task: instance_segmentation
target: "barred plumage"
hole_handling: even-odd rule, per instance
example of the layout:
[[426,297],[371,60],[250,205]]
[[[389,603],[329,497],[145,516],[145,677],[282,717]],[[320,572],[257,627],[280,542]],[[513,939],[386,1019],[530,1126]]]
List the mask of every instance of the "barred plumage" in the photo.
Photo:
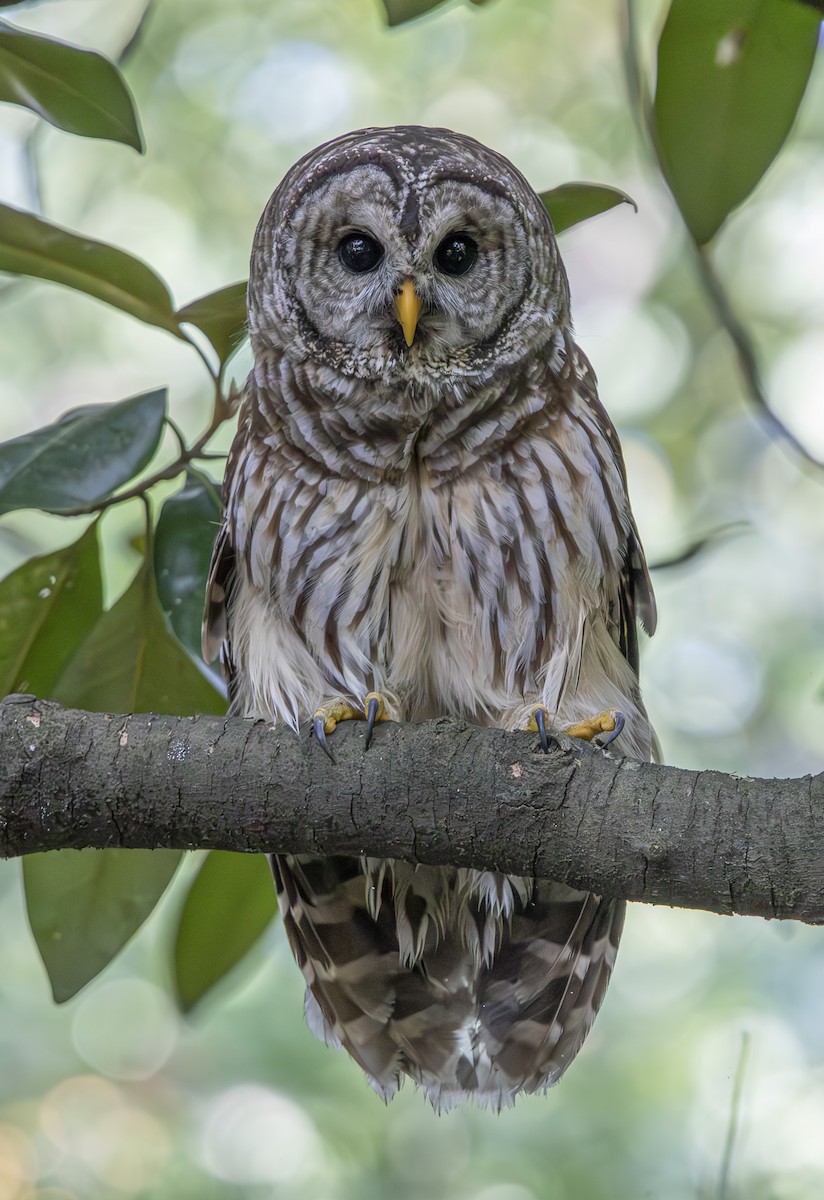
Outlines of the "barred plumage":
[[[547,214],[536,195],[509,162],[469,138],[438,129],[365,130],[320,147],[293,168],[275,192],[258,226],[251,266],[249,316],[254,362],[226,475],[224,522],[215,548],[204,636],[207,658],[222,645],[234,712],[297,725],[339,696],[361,707],[368,692],[381,692],[391,718],[412,722],[447,713],[509,728],[523,727],[536,703],[543,703],[561,726],[615,707],[627,718],[618,748],[648,758],[654,745],[637,684],[636,615],[652,633],[655,605],[629,505],[620,448],[586,359],[571,340],[566,279]],[[423,1086],[438,1109],[468,1098],[497,1107],[555,1082],[577,1052],[600,1004],[615,957],[625,906],[546,881],[348,857],[276,856],[274,869],[288,938],[308,984],[307,1017],[314,1032],[346,1047],[381,1095],[391,1097],[404,1073]],[[372,238],[383,252],[378,264],[362,274],[347,270],[336,250],[352,229]],[[457,231],[478,249],[472,269],[455,278],[437,268],[436,246]],[[406,347],[394,301],[405,280],[412,280],[421,310],[414,341]]]

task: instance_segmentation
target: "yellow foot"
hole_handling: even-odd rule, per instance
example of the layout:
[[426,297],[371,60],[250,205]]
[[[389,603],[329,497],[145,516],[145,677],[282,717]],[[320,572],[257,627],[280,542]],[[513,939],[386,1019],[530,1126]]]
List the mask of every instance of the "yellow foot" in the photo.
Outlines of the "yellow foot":
[[[609,735],[599,743],[604,748],[616,739],[624,728],[625,720],[623,714],[616,709],[604,711],[591,718],[564,728],[561,732],[566,736],[590,742],[601,734]],[[536,705],[531,711],[526,727],[527,731],[539,733],[543,753],[549,753],[549,739],[548,730],[552,729],[552,715],[544,705]]]
[[337,698],[319,708],[314,712],[312,720],[312,729],[317,739],[327,754],[334,760],[327,738],[335,729],[339,722],[347,720],[367,720],[365,749],[369,749],[375,722],[388,719],[386,704],[380,693],[370,692],[365,696],[363,709],[356,708],[345,698]]
[[619,710],[611,709],[602,712],[591,718],[568,727],[564,731],[567,736],[590,742],[597,736],[603,733],[610,735],[600,742],[601,747],[607,746],[618,737],[624,727],[625,721],[623,714]]

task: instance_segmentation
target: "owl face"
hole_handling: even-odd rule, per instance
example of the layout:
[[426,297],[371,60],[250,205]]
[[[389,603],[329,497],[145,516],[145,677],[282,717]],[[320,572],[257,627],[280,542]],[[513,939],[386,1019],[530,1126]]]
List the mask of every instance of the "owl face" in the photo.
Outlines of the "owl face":
[[424,379],[487,369],[491,359],[502,366],[550,338],[566,302],[566,285],[550,223],[542,203],[511,164],[472,139],[445,131],[405,127],[354,133],[317,149],[295,166],[275,192],[260,222],[253,252],[250,288],[250,323],[254,346],[276,345],[292,357],[312,359],[361,378],[396,376]]

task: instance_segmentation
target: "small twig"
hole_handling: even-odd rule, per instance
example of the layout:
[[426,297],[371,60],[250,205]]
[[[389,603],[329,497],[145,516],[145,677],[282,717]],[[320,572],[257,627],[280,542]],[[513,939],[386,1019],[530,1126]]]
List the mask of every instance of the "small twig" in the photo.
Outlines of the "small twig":
[[733,1084],[729,1116],[715,1200],[727,1200],[729,1180],[734,1150],[740,1122],[740,1110],[743,1093],[743,1087],[751,1041],[751,1034],[746,1030],[742,1035],[740,1051]]
[[749,522],[743,521],[735,521],[715,528],[703,536],[694,540],[683,549],[666,558],[649,562],[649,571],[660,571],[679,567],[689,562],[699,555],[705,549],[722,538],[739,533],[745,529],[749,528]]
[[766,422],[776,434],[790,443],[797,452],[813,465],[820,468],[824,463],[807,449],[772,410],[762,380],[754,346],[748,334],[733,308],[709,257],[706,246],[701,246],[691,235],[689,239],[705,292],[712,304],[714,311],[737,353],[739,364],[750,398]]
[[187,452],[187,448],[185,438],[179,427],[172,418],[167,415],[164,418],[165,423],[177,439],[179,450],[181,456]]

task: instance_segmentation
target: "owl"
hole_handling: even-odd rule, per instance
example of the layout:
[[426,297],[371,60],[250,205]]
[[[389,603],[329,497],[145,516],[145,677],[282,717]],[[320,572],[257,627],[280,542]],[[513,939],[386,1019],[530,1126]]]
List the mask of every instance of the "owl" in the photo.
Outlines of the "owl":
[[[247,298],[253,360],[225,479],[223,520],[214,550],[204,625],[204,656],[222,655],[233,714],[315,731],[322,753],[340,720],[366,720],[365,747],[378,720],[414,722],[445,716],[539,734],[544,750],[552,728],[587,738],[608,729],[621,753],[650,759],[655,742],[639,695],[637,619],[652,633],[656,610],[630,505],[619,441],[598,396],[593,371],[571,336],[568,284],[549,217],[540,199],[510,162],[473,139],[444,129],[397,127],[356,131],[311,151],[288,172],[266,206],[255,234]],[[497,1109],[556,1082],[579,1050],[605,993],[624,920],[624,904],[548,880],[350,855],[278,854],[272,861],[286,935],[307,984],[305,1013],[311,1031],[348,1051],[384,1100],[409,1076],[441,1111],[468,1100]]]

